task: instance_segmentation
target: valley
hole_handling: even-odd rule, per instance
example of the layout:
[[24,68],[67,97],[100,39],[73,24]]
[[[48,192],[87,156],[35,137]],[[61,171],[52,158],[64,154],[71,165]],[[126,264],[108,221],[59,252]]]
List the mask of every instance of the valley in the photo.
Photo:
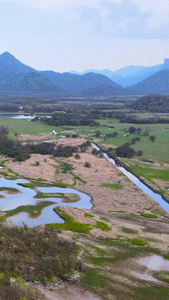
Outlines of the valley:
[[[88,101],[84,103],[77,101],[56,101],[52,99],[43,104],[43,110],[53,103],[54,109],[59,106],[59,114],[55,111],[49,119],[36,112],[36,120],[29,121],[24,119],[0,118],[0,126],[9,128],[7,138],[17,142],[18,151],[15,159],[11,151],[11,157],[1,153],[0,170],[0,176],[9,180],[26,180],[25,188],[30,189],[34,195],[38,192],[33,205],[23,205],[13,210],[1,212],[1,230],[27,230],[28,236],[36,232],[39,247],[36,251],[42,251],[41,256],[51,273],[45,275],[42,271],[33,271],[32,266],[22,269],[20,266],[26,266],[24,261],[18,265],[17,255],[13,265],[13,269],[8,268],[8,275],[4,269],[2,276],[14,278],[17,288],[23,284],[18,281],[20,277],[24,280],[24,284],[31,286],[46,294],[47,299],[63,299],[71,289],[69,297],[89,299],[146,299],[166,299],[169,294],[168,282],[169,274],[168,270],[150,271],[138,263],[139,259],[153,255],[168,258],[168,232],[169,224],[168,213],[155,201],[149,196],[145,194],[120,171],[104,157],[102,151],[95,151],[91,144],[91,141],[95,143],[117,161],[128,169],[152,189],[160,194],[168,201],[169,194],[168,157],[168,124],[145,124],[127,123],[119,121],[129,114],[134,118],[137,110],[132,111],[130,106],[135,100],[101,101]],[[61,242],[75,243],[78,248],[76,257],[73,264],[71,274],[59,275],[58,270],[51,269],[50,258],[45,257],[49,251],[43,253],[42,247],[48,248],[50,232],[58,237]],[[22,212],[30,214],[31,218],[35,218],[45,210],[45,205],[50,205],[53,198],[56,202],[58,196],[64,199],[57,207],[51,207],[61,218],[62,222],[50,222],[50,217],[46,224],[30,229],[24,225],[23,229],[8,228],[4,221],[14,218]],[[91,197],[91,208],[78,207],[74,208],[69,202],[72,201],[78,204],[79,200],[74,198],[66,199],[66,188],[72,188]],[[146,119],[157,118],[158,113],[152,112],[137,111],[137,117]],[[34,146],[45,142],[48,150],[50,144],[54,146],[51,153],[40,153],[41,149]],[[48,188],[62,187],[62,192],[42,192],[41,187]],[[81,121],[89,118],[94,121],[92,125],[76,124],[79,115]],[[127,143],[128,145],[124,152],[116,152],[117,149]],[[29,148],[30,158],[22,159],[22,152],[25,153]],[[9,196],[3,185],[2,190],[7,200]],[[17,242],[13,241],[11,251],[15,251]],[[62,110],[67,117],[59,118]],[[41,242],[42,231],[46,236]],[[54,130],[58,133],[55,135],[49,134]],[[12,257],[12,252],[9,252],[9,262]],[[143,279],[137,277],[138,272]],[[155,136],[152,142],[150,136]],[[120,157],[117,153],[124,153]],[[5,236],[3,243],[7,243]],[[35,106],[31,105],[33,112]],[[19,184],[16,190],[20,190]],[[24,101],[23,97],[21,106]]]

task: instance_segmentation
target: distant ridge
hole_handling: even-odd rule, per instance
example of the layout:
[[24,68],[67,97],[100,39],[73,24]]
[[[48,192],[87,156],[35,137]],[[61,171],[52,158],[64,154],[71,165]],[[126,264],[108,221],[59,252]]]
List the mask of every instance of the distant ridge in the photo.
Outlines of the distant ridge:
[[132,88],[137,90],[141,92],[142,93],[147,93],[152,94],[150,93],[165,94],[169,94],[169,71],[168,69],[164,69],[154,74],[142,81],[137,84],[132,86]]
[[165,57],[163,64],[161,64],[149,67],[139,66],[130,65],[123,68],[121,68],[115,71],[112,71],[108,69],[98,70],[87,70],[83,72],[79,73],[75,71],[73,71],[72,70],[73,74],[78,74],[82,75],[92,71],[92,72],[105,75],[118,84],[124,87],[130,87],[145,79],[159,71],[163,70],[164,69],[169,69],[169,59]]
[[22,63],[18,60],[11,54],[8,52],[4,52],[0,57],[0,91],[37,91],[47,91],[64,92],[63,88],[59,87],[58,87],[46,79],[42,76],[34,69]]
[[[113,93],[118,89],[119,93],[123,89],[109,78],[107,76],[93,73],[89,73],[82,76],[69,73],[59,73],[52,71],[38,71],[26,65],[21,62],[8,52],[4,52],[4,53],[0,55],[0,91],[13,92],[11,91],[18,92],[53,92],[58,93],[62,95],[83,95],[83,91],[90,88],[96,88],[101,85],[105,87],[110,86],[112,87]],[[102,95],[104,95],[104,89],[102,89]]]
[[111,86],[115,88],[120,87],[120,86],[104,75],[92,73],[92,72],[82,75],[81,76],[76,74],[66,73],[56,73],[52,71],[42,71],[41,74],[42,75],[56,84],[59,85],[67,90],[71,91],[73,93],[82,91],[89,88],[94,88],[102,85],[107,86]]
[[[107,69],[102,70],[103,74],[99,74],[93,70],[93,72],[87,72],[81,75],[67,72],[62,73],[51,71],[39,71],[26,65],[21,62],[8,52],[5,52],[0,55],[0,92],[21,92],[28,93],[26,92],[45,93],[45,92],[54,93],[64,96],[85,96],[83,97],[95,96],[99,97],[101,96],[124,95],[155,93],[160,93],[164,94],[169,93],[169,59],[165,59],[162,65],[146,68],[142,66],[128,66],[115,71],[113,76],[119,81],[125,78],[121,77],[127,75],[126,79],[132,81],[132,78],[141,78],[147,76],[147,78],[138,83],[126,88],[123,87],[110,78],[109,78],[113,72]],[[155,72],[150,77],[149,76],[150,72]],[[105,75],[107,73],[109,77]]]

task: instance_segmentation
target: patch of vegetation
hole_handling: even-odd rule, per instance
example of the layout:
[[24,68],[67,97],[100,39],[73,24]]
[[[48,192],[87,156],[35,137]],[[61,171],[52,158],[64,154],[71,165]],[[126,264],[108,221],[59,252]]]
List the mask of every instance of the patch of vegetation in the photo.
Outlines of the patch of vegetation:
[[27,183],[19,183],[17,184],[26,188],[34,188],[35,186],[35,184],[31,182]]
[[62,188],[66,188],[69,187],[65,184],[61,182],[55,182],[53,185],[53,186]]
[[164,255],[164,258],[168,260],[169,260],[169,253],[168,253]]
[[147,243],[147,242],[141,239],[135,238],[133,239],[129,239],[129,241],[133,243],[135,245],[141,246],[145,246]]
[[85,184],[88,182],[83,180],[78,176],[76,176],[75,175],[74,180],[77,180]]
[[19,282],[16,280],[11,284],[9,276],[9,275],[2,273],[0,275],[0,299],[22,300],[37,300],[37,299],[41,300],[45,300],[47,298],[41,294],[37,290],[27,286],[21,282]]
[[15,209],[3,212],[5,215],[1,217],[0,216],[0,221],[4,221],[4,219],[8,219],[7,218],[22,212],[27,212],[30,216],[32,218],[37,218],[41,213],[44,208],[48,206],[53,204],[53,202],[49,201],[42,201],[36,205],[34,205],[20,206]]
[[33,197],[36,198],[40,199],[43,198],[61,198],[65,201],[63,202],[70,203],[76,202],[80,200],[80,196],[79,195],[70,193],[71,194],[57,193],[44,193],[40,192],[38,193]]
[[157,272],[153,274],[155,278],[156,278],[162,281],[169,283],[169,272]]
[[0,166],[4,167],[6,162],[10,161],[7,159],[5,159],[0,162]]
[[68,171],[72,171],[73,169],[73,168],[70,164],[66,163],[62,163],[61,165],[62,173],[67,173]]
[[100,270],[99,270],[96,268],[86,268],[84,272],[83,273],[81,280],[83,284],[84,284],[89,288],[90,288],[94,287],[100,289],[98,290],[103,289],[104,289],[105,282],[105,278],[101,273],[100,275]]
[[123,188],[123,185],[119,184],[112,184],[108,183],[104,183],[103,182],[102,187],[109,188],[117,190],[119,190]]
[[151,181],[153,179],[159,179],[163,181],[169,181],[169,169],[158,169],[142,166],[137,166],[139,165],[135,166],[137,167],[130,165],[130,170],[139,177],[143,177]]
[[15,188],[5,187],[0,187],[0,192],[4,192],[15,193],[20,193],[20,191],[19,190]]
[[4,171],[0,172],[0,175],[1,173],[4,177],[8,177],[9,174],[5,171]]
[[134,234],[138,233],[138,231],[131,228],[123,227],[121,228],[124,233],[133,234]]
[[64,202],[67,203],[71,203],[76,202],[80,200],[80,196],[76,194],[70,193],[71,194],[67,194],[63,196]]
[[107,251],[98,246],[90,245],[85,245],[85,247],[83,247],[83,250],[89,254],[92,253],[94,253],[94,255],[99,256],[107,255]]
[[59,214],[59,216],[65,220],[65,223],[61,224],[47,224],[46,226],[50,228],[59,229],[61,229],[73,231],[83,233],[89,233],[92,228],[93,227],[89,224],[77,222],[76,221],[73,217],[63,211],[58,207],[54,208],[54,211]]
[[105,217],[100,217],[100,219],[105,221],[108,222],[110,222],[108,221],[110,220]]
[[70,276],[75,271],[77,259],[77,248],[74,242],[59,238],[55,231],[49,231],[47,227],[42,231],[35,229],[30,229],[26,226],[22,227],[18,227],[0,226],[1,237],[0,258],[1,272],[8,275],[10,277],[20,277],[26,280],[29,280],[45,282],[50,282],[60,277]]
[[104,231],[109,231],[112,229],[105,223],[100,221],[96,221],[96,223],[95,227]]
[[91,164],[89,162],[85,162],[84,167],[91,168]]
[[141,213],[141,217],[142,216],[146,218],[157,218],[159,217],[155,214],[149,213]]
[[56,197],[56,198],[60,196],[61,195],[59,195],[56,193],[45,193],[39,192],[33,197],[36,198],[40,199],[43,198],[52,198]]
[[95,216],[93,214],[85,213],[84,216],[87,217],[93,218]]

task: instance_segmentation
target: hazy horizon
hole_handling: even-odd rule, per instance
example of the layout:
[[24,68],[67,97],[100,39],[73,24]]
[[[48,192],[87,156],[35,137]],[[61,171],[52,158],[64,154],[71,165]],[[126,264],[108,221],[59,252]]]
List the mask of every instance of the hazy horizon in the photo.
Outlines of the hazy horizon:
[[1,40],[0,53],[7,51],[9,52],[22,62],[38,70],[52,70],[58,72],[68,72],[73,70],[81,72],[90,69],[109,69],[113,71],[130,65],[141,66],[150,66],[162,64],[164,59],[169,57],[169,0],[163,0],[159,1],[155,0],[95,0],[91,1],[87,0],[81,0],[80,3],[76,0],[8,0],[0,0],[1,34]]

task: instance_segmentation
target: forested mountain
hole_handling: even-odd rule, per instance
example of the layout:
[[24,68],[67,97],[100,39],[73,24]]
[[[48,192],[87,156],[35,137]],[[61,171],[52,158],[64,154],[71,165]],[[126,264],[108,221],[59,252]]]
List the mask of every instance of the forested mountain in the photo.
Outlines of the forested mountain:
[[97,88],[104,85],[105,89],[102,89],[102,95],[108,95],[106,91],[108,86],[111,87],[111,94],[123,93],[123,90],[120,86],[104,75],[92,73],[88,73],[82,76],[69,73],[63,73],[63,74],[51,71],[38,71],[30,67],[25,65],[15,58],[14,56],[7,52],[4,52],[0,57],[0,91],[5,91],[9,92],[13,91],[18,92],[51,92],[60,93],[60,95],[78,95],[83,96],[83,90]]
[[62,87],[68,91],[74,92],[78,92],[82,91],[86,89],[93,88],[100,86],[110,86],[116,89],[121,87],[120,86],[104,75],[92,73],[88,73],[80,76],[80,75],[68,73],[58,73],[51,71],[43,71],[39,73],[54,83]]
[[[65,96],[98,96],[125,95],[135,94],[156,93],[166,94],[169,93],[169,60],[166,58],[163,65],[156,66],[149,68],[145,68],[141,66],[136,67],[134,66],[129,66],[125,68],[119,69],[119,72],[114,72],[116,79],[120,80],[121,76],[129,73],[135,74],[136,70],[141,70],[137,74],[145,73],[145,69],[153,71],[154,72],[157,68],[163,69],[135,85],[129,88],[122,88],[122,86],[116,83],[108,77],[102,74],[98,74],[94,72],[90,72],[82,75],[69,73],[68,72],[62,73],[51,71],[38,71],[22,63],[9,53],[5,51],[0,57],[0,92],[32,92],[39,93],[50,92]],[[110,76],[111,71],[105,69],[104,71]]]
[[139,91],[144,94],[145,93],[152,93],[165,94],[169,94],[169,70],[165,69],[167,70],[162,70],[154,74],[142,81],[137,84],[132,86],[131,88],[132,88]]
[[42,91],[64,92],[63,88],[59,86],[59,87],[52,82],[43,77],[39,72],[32,68],[22,63],[14,57],[14,56],[7,52],[6,52],[1,55],[0,56],[0,91],[37,91],[35,92]]
[[105,75],[118,84],[124,87],[130,87],[145,79],[159,71],[166,69],[169,69],[169,59],[165,58],[163,64],[148,67],[140,66],[136,66],[130,65],[123,68],[121,68],[115,71],[112,71],[108,69],[100,70],[87,70],[81,73],[80,73],[73,71],[73,74],[81,74],[81,75],[85,74],[89,72],[92,72]]
[[18,60],[12,55],[8,52],[4,52],[4,53],[0,55],[0,81],[6,80],[10,77],[14,76],[15,75],[18,77],[22,75],[24,75],[31,72],[36,72],[36,70],[22,63]]

